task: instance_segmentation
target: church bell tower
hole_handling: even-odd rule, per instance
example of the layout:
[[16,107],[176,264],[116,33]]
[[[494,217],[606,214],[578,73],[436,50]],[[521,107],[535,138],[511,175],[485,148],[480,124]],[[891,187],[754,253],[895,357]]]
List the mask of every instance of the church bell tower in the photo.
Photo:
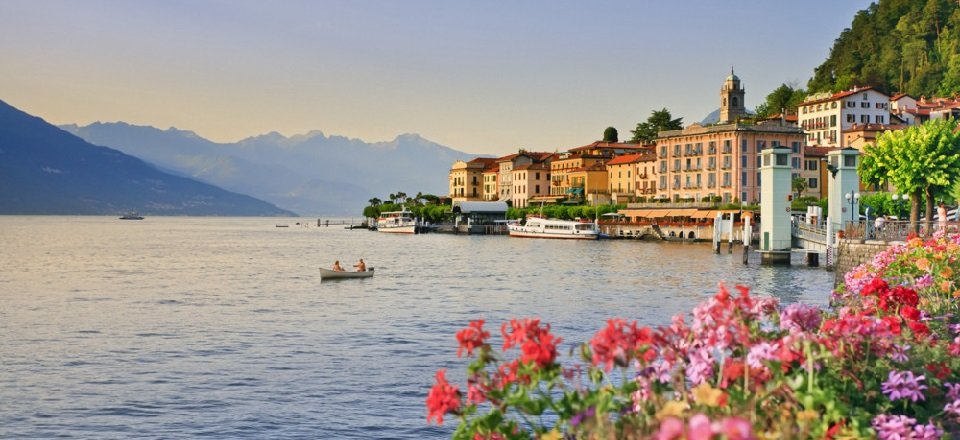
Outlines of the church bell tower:
[[731,67],[731,73],[726,79],[720,91],[721,103],[719,119],[718,123],[723,124],[735,122],[739,118],[746,115],[746,111],[744,99],[745,89],[741,87],[740,79],[736,76]]

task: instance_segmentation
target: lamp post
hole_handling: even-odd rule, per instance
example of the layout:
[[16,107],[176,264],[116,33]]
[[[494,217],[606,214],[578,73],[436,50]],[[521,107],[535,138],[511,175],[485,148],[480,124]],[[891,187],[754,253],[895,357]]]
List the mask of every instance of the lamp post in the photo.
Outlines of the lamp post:
[[893,194],[892,197],[896,210],[898,220],[902,220],[901,215],[901,201],[907,201],[907,195],[905,194],[902,195],[898,194]]
[[850,204],[851,208],[851,223],[855,222],[855,217],[854,206],[858,203],[860,198],[860,194],[856,192],[852,191],[844,195],[846,199]]

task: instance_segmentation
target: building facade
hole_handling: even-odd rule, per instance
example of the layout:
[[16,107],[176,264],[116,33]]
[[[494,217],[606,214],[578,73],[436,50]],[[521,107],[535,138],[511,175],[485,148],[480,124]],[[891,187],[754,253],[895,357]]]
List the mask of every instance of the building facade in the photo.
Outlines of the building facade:
[[726,79],[720,90],[721,104],[718,124],[727,124],[747,115],[745,104],[745,90],[741,85],[740,79],[734,73],[732,68],[731,73]]
[[656,196],[656,156],[651,153],[632,153],[614,157],[606,163],[606,167],[608,175],[609,191],[612,201],[616,203],[629,203]]
[[483,171],[496,159],[490,158],[475,158],[469,161],[458,160],[453,164],[449,173],[449,196],[454,201],[481,201],[483,197]]
[[549,194],[550,186],[550,168],[548,162],[535,162],[516,166],[513,169],[512,183],[514,187],[512,191],[512,207],[523,208],[528,206],[531,199]]
[[843,132],[855,124],[890,124],[890,97],[870,87],[863,87],[833,94],[828,93],[811,95],[798,107],[799,126],[806,132],[805,145],[812,146],[845,147]]
[[701,201],[705,199],[719,197],[725,204],[736,201],[757,202],[760,196],[760,157],[758,153],[768,148],[783,147],[791,148],[791,165],[799,178],[802,162],[804,133],[796,126],[778,121],[766,121],[759,124],[727,124],[704,127],[696,123],[684,129],[660,132],[657,141],[657,198],[673,201]]

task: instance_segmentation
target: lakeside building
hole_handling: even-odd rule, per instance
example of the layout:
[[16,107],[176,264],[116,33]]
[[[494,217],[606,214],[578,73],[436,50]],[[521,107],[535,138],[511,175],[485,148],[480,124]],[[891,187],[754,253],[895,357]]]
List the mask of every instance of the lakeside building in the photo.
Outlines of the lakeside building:
[[483,189],[482,183],[483,177],[483,172],[489,164],[497,159],[477,157],[469,161],[458,160],[454,162],[449,173],[449,195],[453,201],[481,201]]
[[607,162],[620,155],[650,151],[651,147],[627,143],[602,142],[598,141],[584,146],[573,148],[564,153],[557,154],[550,164],[551,178],[549,196],[537,198],[538,201],[555,201],[563,199],[585,201],[592,203],[605,203],[610,200],[609,178],[606,166]]
[[660,131],[656,140],[657,174],[656,198],[661,200],[698,202],[718,198],[725,203],[740,201],[757,202],[760,196],[760,150],[782,146],[791,148],[791,163],[796,178],[800,175],[803,152],[802,148],[805,138],[803,131],[783,117],[746,123],[738,119],[746,113],[742,103],[746,92],[738,78],[731,71],[721,88],[720,122],[716,125],[704,126],[695,123],[681,130]]
[[799,126],[806,132],[806,145],[814,146],[845,147],[843,131],[848,129],[854,124],[890,124],[890,96],[880,92],[871,87],[855,87],[851,90],[835,93],[821,93],[808,96],[798,109]]
[[497,201],[499,192],[499,183],[498,179],[499,175],[499,164],[494,161],[489,164],[482,172],[483,188],[483,201]]
[[803,163],[803,168],[799,176],[806,180],[807,186],[805,190],[799,195],[802,197],[814,197],[822,199],[827,197],[827,179],[829,176],[826,166],[827,153],[836,149],[838,149],[834,147],[810,146],[803,147],[804,152]]
[[606,163],[611,200],[615,203],[630,203],[656,197],[656,156],[652,153],[632,153],[615,157]]
[[519,186],[514,183],[514,169],[542,162],[550,157],[551,153],[529,152],[520,148],[518,153],[505,156],[496,159],[496,162],[499,166],[497,177],[498,198],[495,200],[504,201],[512,201],[516,199],[514,195]]
[[515,166],[513,169],[512,184],[514,185],[511,202],[512,206],[518,208],[523,208],[527,207],[531,199],[549,194],[550,182],[550,166],[548,161],[541,161]]
[[843,132],[845,146],[854,148],[858,150],[863,154],[864,148],[867,144],[876,144],[877,139],[882,132],[902,130],[908,126],[900,124],[897,125],[874,124],[855,124]]

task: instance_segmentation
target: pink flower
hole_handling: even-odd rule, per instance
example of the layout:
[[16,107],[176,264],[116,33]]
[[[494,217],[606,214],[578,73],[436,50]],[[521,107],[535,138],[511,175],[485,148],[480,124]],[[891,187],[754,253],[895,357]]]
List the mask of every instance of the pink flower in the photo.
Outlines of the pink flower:
[[948,382],[943,384],[946,389],[946,396],[947,400],[955,400],[960,399],[960,383],[950,383]]
[[726,436],[727,440],[755,440],[756,438],[753,433],[753,429],[749,420],[738,417],[728,417],[723,420],[720,425],[720,433]]
[[887,395],[890,400],[895,401],[901,399],[909,399],[915,402],[918,400],[926,400],[922,392],[926,389],[926,385],[920,383],[925,380],[925,375],[915,376],[909,371],[897,372],[899,371],[889,371],[888,380],[882,383],[882,392]]
[[689,362],[686,369],[686,376],[694,386],[709,380],[713,374],[713,360],[710,349],[706,348],[701,348],[689,353]]
[[659,429],[655,436],[655,440],[672,440],[680,438],[684,435],[684,426],[682,421],[675,417],[668,417],[661,422]]
[[872,421],[872,425],[877,432],[878,439],[883,440],[898,440],[911,438],[911,430],[916,421],[916,419],[901,415],[876,415]]
[[896,362],[902,363],[907,362],[909,358],[906,353],[910,349],[910,345],[906,344],[893,344],[892,349],[890,353],[890,358]]
[[778,359],[778,352],[779,348],[777,344],[771,344],[766,342],[762,342],[751,347],[747,357],[747,362],[750,367],[757,369],[764,367],[763,362],[765,361]]
[[796,303],[789,305],[780,312],[780,328],[785,330],[798,331],[811,331],[815,330],[819,327],[821,320],[820,311],[818,307]]
[[687,440],[710,440],[713,435],[713,428],[709,417],[703,414],[696,414],[689,420],[689,427],[687,435]]
[[960,421],[960,399],[956,399],[949,403],[944,407],[944,411],[946,415],[950,416],[956,421]]

